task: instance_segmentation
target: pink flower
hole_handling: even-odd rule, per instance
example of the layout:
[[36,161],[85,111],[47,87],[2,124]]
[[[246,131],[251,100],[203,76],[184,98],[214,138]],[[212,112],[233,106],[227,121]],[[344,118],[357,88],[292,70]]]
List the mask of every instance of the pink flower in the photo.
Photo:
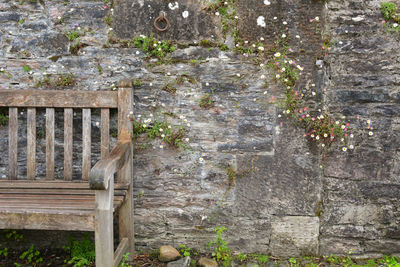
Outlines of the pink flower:
[[295,91],[295,95],[297,96],[298,95],[298,91]]
[[309,22],[312,23],[313,21],[313,19],[310,19]]
[[382,20],[382,24],[385,24],[387,22],[384,20]]
[[361,116],[357,115],[357,119],[360,119],[360,117]]

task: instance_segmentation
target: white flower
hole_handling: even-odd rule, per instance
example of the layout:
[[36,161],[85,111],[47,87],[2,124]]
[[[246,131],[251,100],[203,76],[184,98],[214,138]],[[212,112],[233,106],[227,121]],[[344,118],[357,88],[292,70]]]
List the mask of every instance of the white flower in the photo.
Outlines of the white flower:
[[235,75],[238,77],[242,76],[238,73]]
[[313,87],[315,87],[315,84],[310,85]]
[[372,122],[369,120],[367,120],[367,123],[370,124]]
[[343,147],[342,149],[344,152],[347,151],[347,147]]
[[262,37],[260,37],[260,41],[264,41],[264,38]]
[[282,38],[286,38],[286,34],[282,34]]
[[297,68],[302,71],[302,70],[305,68],[300,66],[300,65],[297,65]]
[[286,110],[286,113],[289,114],[290,112],[290,110]]
[[261,51],[264,51],[264,47],[261,46],[257,48]]
[[349,146],[350,149],[354,149],[354,146],[352,145]]
[[141,53],[138,51],[136,51],[136,55],[139,55]]
[[316,94],[316,92],[313,91],[312,94],[314,97]]
[[235,15],[235,19],[238,19],[240,17],[236,16]]
[[60,16],[58,16],[57,19],[60,20],[63,18]]
[[325,133],[324,136],[325,138],[328,137],[328,134]]
[[133,111],[130,111],[129,114],[132,115],[133,115]]
[[300,39],[300,36],[298,35],[294,36],[298,39]]
[[221,14],[218,12],[216,12],[215,15],[218,16]]
[[167,72],[167,75],[170,76],[172,74],[169,72]]
[[165,136],[165,134],[162,134],[161,137],[164,138]]
[[278,75],[277,73],[276,78],[279,79],[280,77],[279,73]]
[[287,25],[287,22],[285,21],[283,21],[283,25]]
[[154,42],[153,47],[157,47],[157,44],[155,43]]
[[245,44],[249,44],[248,43],[247,39],[246,41],[244,41]]
[[341,122],[338,121],[336,121],[335,124],[337,125]]
[[158,130],[161,132],[163,132],[163,129],[161,128]]
[[145,124],[143,124],[143,127],[146,128],[148,126]]
[[185,141],[188,142],[189,142],[189,138],[185,138]]
[[394,23],[393,26],[394,28],[395,26],[395,28],[399,26],[399,24],[398,23]]
[[319,16],[315,17],[315,21],[319,21],[319,17],[317,17]]
[[171,129],[172,128],[169,124],[168,128]]
[[199,159],[200,162],[203,162],[204,159],[201,157]]
[[261,62],[260,67],[263,67],[265,65],[262,63]]
[[163,145],[160,145],[160,149],[163,149]]
[[265,95],[269,92],[266,91],[265,90],[263,94]]
[[325,147],[325,144],[322,143],[321,146],[324,147]]
[[192,125],[189,123],[187,123],[187,126],[190,127]]
[[350,134],[350,138],[354,138],[354,135],[352,134]]
[[275,20],[277,20],[277,17],[272,18]]
[[141,118],[141,115],[139,113],[138,118]]
[[265,79],[265,75],[261,75],[260,77],[261,79]]
[[321,138],[318,136],[316,136],[316,140],[319,140]]
[[273,55],[276,57],[280,57],[282,55],[278,52]]
[[370,130],[369,135],[372,136],[373,134],[372,130],[371,132]]
[[149,86],[152,86],[154,84],[150,83],[149,82]]
[[4,68],[1,68],[0,71],[3,72],[4,70]]
[[255,48],[257,46],[254,44],[251,46]]
[[311,134],[311,137],[314,138],[314,134]]
[[208,86],[209,86],[209,83],[207,81],[205,85]]
[[284,72],[286,69],[283,67],[281,70]]

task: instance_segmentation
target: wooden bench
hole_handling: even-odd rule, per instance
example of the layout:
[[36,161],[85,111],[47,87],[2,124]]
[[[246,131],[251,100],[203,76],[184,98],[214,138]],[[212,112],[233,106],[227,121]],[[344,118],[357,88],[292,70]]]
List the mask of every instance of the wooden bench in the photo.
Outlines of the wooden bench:
[[[130,118],[133,97],[131,88],[121,88],[117,91],[93,91],[17,90],[0,90],[0,107],[9,107],[8,157],[8,179],[0,179],[0,229],[78,230],[95,232],[96,266],[108,267],[117,266],[126,252],[133,254],[134,247],[133,238],[132,158],[133,148],[131,141],[132,124]],[[46,177],[36,178],[36,108],[46,108]],[[64,165],[63,180],[55,179],[54,149],[55,145],[55,108],[64,108]],[[25,180],[18,177],[17,153],[18,135],[18,108],[27,108],[27,145],[26,149],[27,161],[27,174]],[[82,179],[73,181],[73,109],[82,109]],[[91,109],[101,108],[101,160],[91,168]],[[111,152],[109,152],[110,136],[110,108],[118,108],[118,140]],[[113,218],[113,211],[118,211],[119,239],[120,243],[114,253]],[[117,181],[114,185],[114,173],[117,173]]]

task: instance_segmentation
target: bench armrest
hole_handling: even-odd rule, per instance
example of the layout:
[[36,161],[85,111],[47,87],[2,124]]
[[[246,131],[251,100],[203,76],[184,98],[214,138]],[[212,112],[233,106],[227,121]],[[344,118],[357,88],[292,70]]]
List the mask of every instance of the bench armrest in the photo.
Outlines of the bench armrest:
[[131,148],[132,144],[129,132],[126,130],[122,130],[120,137],[117,143],[113,148],[111,152],[108,157],[97,162],[90,172],[90,177],[89,184],[91,189],[98,190],[106,190],[108,186],[110,177],[122,168],[132,155],[131,154]]

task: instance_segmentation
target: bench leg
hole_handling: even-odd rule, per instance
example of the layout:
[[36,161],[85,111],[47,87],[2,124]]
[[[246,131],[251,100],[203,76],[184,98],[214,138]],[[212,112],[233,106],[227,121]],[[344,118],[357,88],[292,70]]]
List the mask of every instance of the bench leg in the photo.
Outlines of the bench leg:
[[113,236],[113,192],[114,186],[113,177],[110,177],[108,190],[96,190],[96,194],[95,229],[95,241],[96,263],[96,267],[114,267],[114,259]]
[[125,167],[121,171],[125,176],[126,182],[129,182],[129,188],[126,195],[125,200],[119,210],[119,237],[120,243],[124,238],[128,238],[128,248],[127,252],[130,253],[127,260],[132,260],[134,255],[134,224],[133,211],[134,207],[133,196],[132,175],[132,157]]

